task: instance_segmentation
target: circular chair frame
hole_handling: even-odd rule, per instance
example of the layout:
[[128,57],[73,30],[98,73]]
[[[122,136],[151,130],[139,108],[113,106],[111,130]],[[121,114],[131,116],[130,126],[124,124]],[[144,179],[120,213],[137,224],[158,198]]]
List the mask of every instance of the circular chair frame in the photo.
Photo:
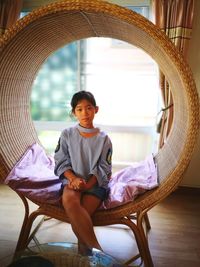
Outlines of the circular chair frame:
[[[42,64],[51,53],[68,43],[85,38],[94,37],[108,37],[122,40],[141,48],[155,60],[166,77],[172,91],[174,103],[174,117],[172,129],[164,145],[154,157],[157,164],[160,186],[138,197],[135,201],[109,210],[97,211],[93,218],[94,225],[125,224],[129,226],[135,235],[140,255],[144,261],[145,266],[153,266],[147,239],[144,232],[143,221],[149,210],[167,196],[178,186],[189,163],[195,146],[199,128],[199,100],[191,70],[181,55],[165,34],[152,23],[137,13],[119,6],[98,0],[67,0],[48,5],[32,12],[20,20],[4,34],[0,41],[0,71],[1,75],[0,82],[0,95],[1,107],[0,120],[1,124],[0,129],[1,138],[0,143],[0,176],[3,181],[32,143],[39,142],[30,113],[30,97],[33,82]],[[33,221],[38,215],[42,214],[68,222],[65,214],[62,208],[40,203],[38,209],[30,215],[25,197],[19,194],[25,204],[26,214],[18,243],[17,250],[24,248],[28,241]],[[132,214],[136,214],[136,222],[132,222]]]

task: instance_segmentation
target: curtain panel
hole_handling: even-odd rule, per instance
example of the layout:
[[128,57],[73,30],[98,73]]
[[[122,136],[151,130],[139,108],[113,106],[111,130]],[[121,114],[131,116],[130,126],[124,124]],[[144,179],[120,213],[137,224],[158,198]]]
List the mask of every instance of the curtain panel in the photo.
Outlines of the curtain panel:
[[[153,3],[154,7],[155,19],[155,24],[162,29],[183,55],[186,59],[189,48],[189,42],[191,38],[192,34],[192,27],[194,7],[194,0],[154,0]],[[164,107],[162,110],[162,115],[161,120],[159,124],[158,131],[160,134],[159,147],[161,148],[164,144],[170,132],[171,127],[173,122],[173,97],[171,93],[170,86],[165,78],[164,74],[160,70],[160,78],[159,76],[160,83],[160,87],[164,105]]]
[[6,31],[6,29],[13,25],[17,20],[19,18],[20,12],[22,8],[23,0],[0,0],[0,36],[4,34]]

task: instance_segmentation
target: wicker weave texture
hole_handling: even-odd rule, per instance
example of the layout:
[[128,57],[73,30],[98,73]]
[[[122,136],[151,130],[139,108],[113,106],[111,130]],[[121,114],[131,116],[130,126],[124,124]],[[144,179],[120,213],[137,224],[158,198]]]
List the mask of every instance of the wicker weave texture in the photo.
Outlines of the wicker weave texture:
[[[30,145],[39,141],[30,115],[30,104],[31,86],[44,60],[53,52],[67,43],[84,38],[93,37],[109,37],[122,40],[141,48],[149,54],[158,64],[167,78],[171,86],[175,105],[174,106],[175,114],[173,128],[166,143],[156,156],[161,185],[148,199],[149,206],[165,196],[179,183],[184,172],[190,161],[197,137],[199,126],[199,105],[198,96],[191,70],[175,47],[159,29],[149,21],[130,10],[102,1],[71,0],[58,2],[36,10],[20,20],[11,28],[7,32],[0,40],[0,71],[1,75],[0,82],[0,134],[1,138],[0,143],[0,177],[4,180],[6,176]],[[141,196],[139,208],[147,206],[146,199]]]

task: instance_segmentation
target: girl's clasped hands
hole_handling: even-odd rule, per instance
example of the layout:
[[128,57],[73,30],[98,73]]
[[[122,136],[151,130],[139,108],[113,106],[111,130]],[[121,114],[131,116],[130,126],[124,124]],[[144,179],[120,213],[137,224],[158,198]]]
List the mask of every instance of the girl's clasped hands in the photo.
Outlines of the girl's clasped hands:
[[71,183],[68,184],[68,188],[73,190],[82,191],[86,190],[88,189],[87,184],[87,182],[83,179],[78,177],[76,178],[69,182]]

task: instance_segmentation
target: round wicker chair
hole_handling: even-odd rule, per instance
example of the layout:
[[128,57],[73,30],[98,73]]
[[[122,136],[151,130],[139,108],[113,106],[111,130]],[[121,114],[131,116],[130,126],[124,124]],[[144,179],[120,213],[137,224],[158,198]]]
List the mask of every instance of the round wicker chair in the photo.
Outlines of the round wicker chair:
[[[157,204],[174,190],[178,186],[189,163],[195,146],[199,127],[199,100],[192,74],[190,69],[174,46],[168,39],[154,24],[130,10],[99,0],[68,0],[51,4],[35,11],[18,21],[0,40],[0,74],[0,99],[1,103],[0,122],[0,177],[3,181],[8,174],[32,143],[39,142],[32,120],[30,112],[30,98],[32,84],[44,60],[54,51],[70,42],[89,37],[108,37],[122,40],[141,48],[145,51],[155,60],[166,77],[171,87],[174,101],[174,117],[173,126],[166,142],[154,157],[158,166],[159,187],[140,196],[135,201],[109,210],[97,211],[93,217],[94,225],[124,224],[129,226],[135,236],[140,255],[147,267],[153,266],[152,260],[147,239],[143,225],[143,219],[147,217],[147,211]],[[16,251],[24,248],[30,238],[30,232],[34,219],[41,214],[68,222],[64,210],[60,207],[38,203],[38,209],[29,215],[27,199],[19,193],[24,203],[26,212]],[[136,214],[136,222],[132,220],[132,214]]]

